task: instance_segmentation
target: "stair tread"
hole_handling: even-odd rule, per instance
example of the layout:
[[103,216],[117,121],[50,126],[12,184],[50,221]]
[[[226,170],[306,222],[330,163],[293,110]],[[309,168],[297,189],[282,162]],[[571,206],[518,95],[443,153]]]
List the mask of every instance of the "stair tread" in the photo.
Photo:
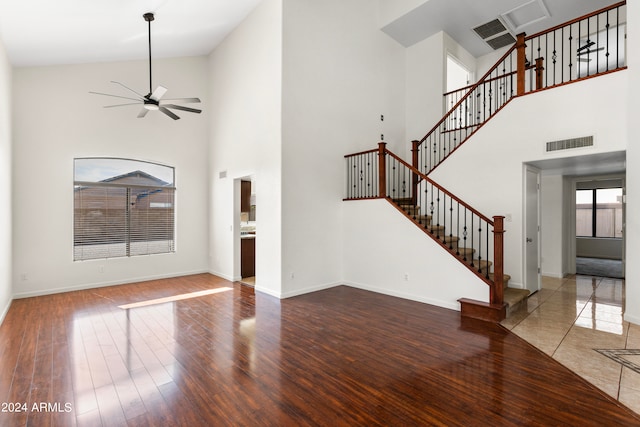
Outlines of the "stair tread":
[[504,291],[504,301],[509,307],[513,307],[525,299],[530,295],[530,291],[525,289],[511,288],[506,288]]

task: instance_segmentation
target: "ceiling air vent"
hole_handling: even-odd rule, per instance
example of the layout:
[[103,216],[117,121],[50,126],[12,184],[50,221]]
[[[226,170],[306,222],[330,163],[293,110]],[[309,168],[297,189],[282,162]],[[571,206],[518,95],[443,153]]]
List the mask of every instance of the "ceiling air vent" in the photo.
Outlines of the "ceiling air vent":
[[594,146],[593,136],[586,136],[588,137],[573,138],[571,139],[555,141],[546,143],[546,152],[550,152],[564,150]]
[[502,48],[502,47],[510,45],[516,42],[516,40],[500,19],[497,18],[489,22],[474,28],[473,31],[486,43],[495,50]]

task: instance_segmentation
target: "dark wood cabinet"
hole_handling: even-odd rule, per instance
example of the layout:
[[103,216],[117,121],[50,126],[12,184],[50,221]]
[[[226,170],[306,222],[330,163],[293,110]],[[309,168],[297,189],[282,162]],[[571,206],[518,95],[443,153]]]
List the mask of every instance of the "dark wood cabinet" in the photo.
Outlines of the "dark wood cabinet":
[[241,181],[241,212],[245,213],[246,212],[250,212],[251,208],[251,181]]
[[241,241],[241,274],[242,278],[251,277],[255,276],[255,238],[242,238]]

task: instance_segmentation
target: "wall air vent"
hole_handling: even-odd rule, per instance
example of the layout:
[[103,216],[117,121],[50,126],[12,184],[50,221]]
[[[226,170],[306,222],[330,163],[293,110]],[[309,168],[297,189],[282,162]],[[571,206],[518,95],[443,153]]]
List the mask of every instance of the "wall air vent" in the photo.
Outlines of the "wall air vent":
[[590,147],[594,145],[593,136],[588,136],[586,137],[582,137],[563,140],[548,142],[546,144],[546,152],[550,152],[564,150],[580,148],[586,147]]
[[473,31],[486,43],[493,49],[496,50],[515,43],[516,39],[509,31],[501,19],[497,18],[473,29]]

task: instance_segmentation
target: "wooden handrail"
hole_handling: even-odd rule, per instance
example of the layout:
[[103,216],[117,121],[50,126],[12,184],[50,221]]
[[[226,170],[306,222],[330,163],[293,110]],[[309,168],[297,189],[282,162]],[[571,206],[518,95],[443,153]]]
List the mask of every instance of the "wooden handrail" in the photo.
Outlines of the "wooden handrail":
[[[488,78],[494,70],[496,66],[495,66],[485,73],[481,79],[472,86],[468,93],[464,96],[451,108],[447,112],[435,126],[419,141],[420,145],[426,140],[431,133],[435,132],[438,128],[448,117],[450,113],[458,108],[469,96],[473,91],[482,84],[484,84],[484,80]],[[500,63],[510,56],[515,49],[515,44],[496,62],[496,65]]]
[[419,170],[408,163],[389,150],[385,150],[387,154],[409,169],[413,174],[417,175],[420,179],[426,181],[435,187],[467,209],[474,214],[492,226],[495,225],[493,221],[475,209],[459,198],[431,179],[426,175],[420,172]]
[[349,154],[344,156],[344,158],[354,157],[357,156],[365,154],[378,152],[378,149],[370,149],[372,150],[368,150],[360,152]]
[[574,24],[584,20],[600,14],[619,7],[626,5],[626,0],[615,4],[611,5],[590,13],[574,19],[563,23],[556,26],[542,31],[526,37],[525,41],[539,37],[543,35]]

